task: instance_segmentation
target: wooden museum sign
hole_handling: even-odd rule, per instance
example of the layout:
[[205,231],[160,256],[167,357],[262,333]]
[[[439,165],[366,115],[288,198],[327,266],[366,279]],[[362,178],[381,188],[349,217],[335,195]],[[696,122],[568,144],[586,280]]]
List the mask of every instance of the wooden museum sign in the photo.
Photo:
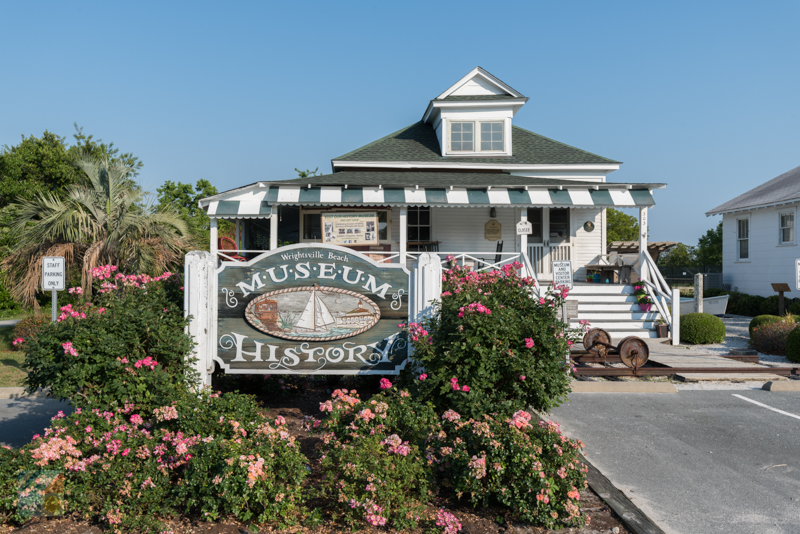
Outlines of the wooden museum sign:
[[378,263],[364,255],[342,246],[317,244],[296,244],[263,254],[247,262],[224,262],[218,270],[218,331],[216,359],[227,373],[296,374],[397,374],[405,365],[408,353],[406,335],[397,325],[408,320],[409,271],[402,265]]

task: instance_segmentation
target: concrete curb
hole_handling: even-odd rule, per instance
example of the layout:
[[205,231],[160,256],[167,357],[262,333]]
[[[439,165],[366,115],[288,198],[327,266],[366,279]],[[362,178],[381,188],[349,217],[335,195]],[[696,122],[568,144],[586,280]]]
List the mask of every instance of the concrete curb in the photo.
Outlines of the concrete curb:
[[0,399],[13,399],[36,398],[49,398],[49,391],[39,389],[35,392],[30,394],[26,393],[26,389],[23,387],[0,387]]
[[800,380],[781,380],[783,381],[775,382],[771,381],[765,383],[762,387],[762,389],[767,391],[774,392],[788,392],[786,391],[800,392]]
[[629,498],[612,484],[607,478],[582,455],[579,455],[579,460],[588,466],[587,480],[591,489],[617,514],[625,527],[634,534],[664,534],[666,533],[635,505],[631,502]]
[[628,382],[606,381],[576,381],[571,383],[572,393],[678,393],[677,389],[672,383],[666,382]]

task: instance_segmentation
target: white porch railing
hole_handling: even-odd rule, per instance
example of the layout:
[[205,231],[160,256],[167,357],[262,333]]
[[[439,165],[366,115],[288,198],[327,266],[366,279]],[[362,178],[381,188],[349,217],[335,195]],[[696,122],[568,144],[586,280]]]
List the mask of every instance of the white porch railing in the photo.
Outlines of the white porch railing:
[[647,292],[655,304],[662,317],[669,326],[672,334],[672,345],[679,344],[680,338],[680,295],[679,290],[670,288],[661,274],[655,262],[649,254],[642,254],[641,257],[644,268],[640,270],[647,272],[645,277],[640,280],[644,285]]

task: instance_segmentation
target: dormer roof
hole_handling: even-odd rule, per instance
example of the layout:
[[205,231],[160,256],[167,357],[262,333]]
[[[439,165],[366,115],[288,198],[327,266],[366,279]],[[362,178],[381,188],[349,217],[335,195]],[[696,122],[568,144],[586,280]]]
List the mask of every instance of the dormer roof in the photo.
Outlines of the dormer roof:
[[477,67],[442,93],[430,101],[423,117],[423,122],[431,122],[435,121],[439,109],[451,107],[459,108],[497,106],[510,107],[514,115],[528,101],[526,97],[481,67]]
[[621,163],[554,140],[516,126],[512,126],[513,132],[512,141],[513,145],[512,156],[460,157],[442,157],[435,130],[431,125],[421,121],[416,123],[334,159],[332,163],[334,167],[347,167],[347,162],[400,162],[440,164],[463,163],[496,165],[513,167],[519,165],[612,165],[616,167]]

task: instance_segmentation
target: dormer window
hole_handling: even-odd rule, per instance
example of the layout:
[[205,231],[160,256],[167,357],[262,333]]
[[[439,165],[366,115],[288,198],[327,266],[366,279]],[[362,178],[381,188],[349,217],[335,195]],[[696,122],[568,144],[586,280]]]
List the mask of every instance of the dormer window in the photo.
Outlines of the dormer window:
[[[481,152],[505,152],[504,134],[505,126],[503,121],[481,121],[477,122],[455,121],[450,121],[450,152],[466,152],[470,153]],[[475,134],[476,128],[480,134],[477,143],[475,139]]]

